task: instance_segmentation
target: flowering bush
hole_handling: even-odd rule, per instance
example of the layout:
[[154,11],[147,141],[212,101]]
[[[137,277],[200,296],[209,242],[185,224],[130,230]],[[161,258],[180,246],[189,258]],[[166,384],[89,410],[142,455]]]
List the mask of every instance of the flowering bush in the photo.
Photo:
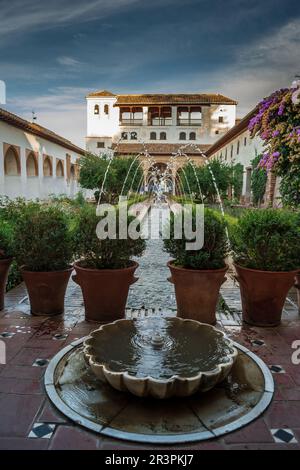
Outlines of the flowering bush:
[[[284,202],[290,205],[296,205],[300,204],[300,81],[295,81],[291,88],[285,88],[276,91],[259,103],[257,114],[250,120],[249,130],[253,138],[256,134],[265,142],[265,150],[259,163],[259,167],[268,171],[272,170],[277,175],[282,177],[281,191],[282,197]],[[290,178],[293,174],[293,184],[286,184],[285,178]]]

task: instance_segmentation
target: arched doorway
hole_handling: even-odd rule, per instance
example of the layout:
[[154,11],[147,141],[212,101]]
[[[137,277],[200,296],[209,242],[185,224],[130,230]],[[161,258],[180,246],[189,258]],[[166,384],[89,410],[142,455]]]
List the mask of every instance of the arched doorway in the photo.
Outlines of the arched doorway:
[[147,178],[147,184],[149,192],[157,192],[157,191],[165,193],[171,193],[173,188],[172,173],[170,169],[166,163],[158,162],[151,166],[148,171]]
[[45,157],[43,164],[43,173],[44,177],[51,177],[52,175],[52,164],[50,159],[47,155],[47,157]]
[[64,171],[63,164],[61,160],[59,160],[57,161],[56,170],[56,177],[59,177],[60,178],[64,177]]
[[19,156],[17,152],[14,147],[10,146],[7,150],[5,154],[4,161],[4,172],[6,176],[19,176],[21,172]]
[[26,163],[26,167],[27,177],[34,177],[38,176],[38,165],[36,157],[34,153],[32,152],[30,152],[27,157]]

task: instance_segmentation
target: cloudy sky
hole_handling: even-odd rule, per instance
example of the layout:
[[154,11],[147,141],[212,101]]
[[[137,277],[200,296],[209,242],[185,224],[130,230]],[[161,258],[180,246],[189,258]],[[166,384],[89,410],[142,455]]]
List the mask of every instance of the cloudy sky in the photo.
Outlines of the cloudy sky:
[[162,92],[219,92],[239,101],[238,116],[242,116],[254,106],[258,100],[277,87],[289,85],[296,74],[300,74],[300,0],[73,0],[0,0],[0,79],[5,80],[7,88],[7,108],[31,120],[31,111],[35,110],[39,123],[53,130],[83,146],[86,126],[85,111],[85,96],[87,92],[105,88],[117,93]]

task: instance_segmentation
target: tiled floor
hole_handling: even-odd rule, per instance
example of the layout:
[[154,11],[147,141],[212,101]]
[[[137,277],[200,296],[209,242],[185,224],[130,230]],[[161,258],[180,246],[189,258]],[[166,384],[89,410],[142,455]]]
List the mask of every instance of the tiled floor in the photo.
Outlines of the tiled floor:
[[[0,449],[123,449],[154,448],[141,445],[102,437],[76,426],[57,411],[49,402],[45,394],[43,384],[43,376],[49,360],[62,348],[74,340],[88,334],[95,326],[84,321],[81,292],[77,285],[71,282],[67,294],[65,316],[52,318],[34,317],[30,315],[25,289],[22,284],[7,294],[6,301],[6,309],[0,312],[0,340],[6,343],[6,364],[0,365]],[[225,301],[221,303],[223,310],[218,313],[218,326],[225,329],[232,338],[252,350],[268,364],[272,371],[276,386],[274,401],[264,415],[246,427],[217,440],[178,446],[174,448],[196,449],[300,449],[300,365],[293,365],[291,359],[293,351],[292,344],[295,340],[300,340],[300,320],[293,292],[286,303],[281,326],[270,329],[254,328],[241,324],[239,289],[232,281],[228,280],[222,289],[222,295]],[[132,316],[160,314],[163,310],[151,310],[146,307],[162,307],[157,305],[144,305],[147,309],[130,311]]]

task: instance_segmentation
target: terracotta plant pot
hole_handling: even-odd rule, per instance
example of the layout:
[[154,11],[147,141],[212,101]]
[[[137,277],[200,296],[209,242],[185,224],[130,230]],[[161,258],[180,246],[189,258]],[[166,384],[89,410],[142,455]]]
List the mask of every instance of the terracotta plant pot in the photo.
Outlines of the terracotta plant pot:
[[116,269],[91,269],[81,267],[79,261],[73,265],[77,274],[72,278],[81,287],[84,300],[85,310],[85,317],[87,321],[102,322],[107,322],[119,319],[124,318],[126,304],[130,285],[139,279],[133,276],[139,264],[134,261],[128,268]]
[[27,288],[31,307],[31,313],[34,315],[47,315],[52,316],[62,314],[64,311],[64,302],[65,294],[69,279],[73,269],[73,266],[61,271],[41,272],[34,272],[21,269],[21,273]]
[[9,269],[12,262],[12,258],[6,258],[4,259],[0,259],[0,309],[1,311],[4,307],[4,298],[8,276]]
[[171,278],[168,280],[174,284],[177,306],[177,315],[183,318],[196,320],[203,323],[212,324],[216,324],[216,310],[219,294],[220,287],[226,279],[225,274],[229,266],[220,269],[210,270],[202,270],[188,269],[174,266],[172,260],[167,264],[171,272]]
[[240,287],[242,304],[243,320],[247,323],[258,326],[276,326],[280,324],[283,307],[289,290],[294,284],[296,275],[300,271],[281,272],[263,271],[246,268],[234,264],[237,273],[237,277]]

